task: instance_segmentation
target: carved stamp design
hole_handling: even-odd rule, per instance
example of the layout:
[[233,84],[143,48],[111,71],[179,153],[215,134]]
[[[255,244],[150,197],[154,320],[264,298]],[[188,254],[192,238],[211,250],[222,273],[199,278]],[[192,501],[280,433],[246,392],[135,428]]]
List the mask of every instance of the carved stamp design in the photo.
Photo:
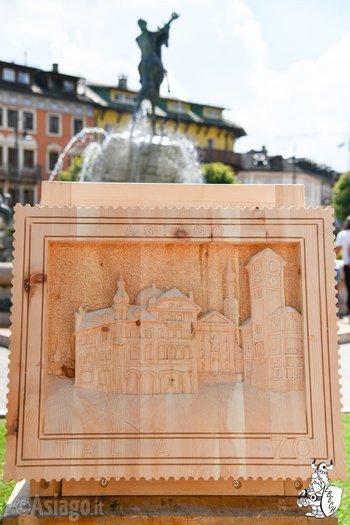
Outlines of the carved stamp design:
[[[340,410],[338,387],[332,244],[334,235],[330,210],[245,210],[222,208],[184,210],[135,208],[52,208],[27,206],[16,210],[13,328],[7,432],[8,446],[6,478],[46,480],[66,478],[187,479],[274,478],[307,478],[311,458],[333,458],[339,476],[343,473]],[[33,284],[27,292],[22,285],[25,279]],[[35,274],[48,277],[34,282]]]

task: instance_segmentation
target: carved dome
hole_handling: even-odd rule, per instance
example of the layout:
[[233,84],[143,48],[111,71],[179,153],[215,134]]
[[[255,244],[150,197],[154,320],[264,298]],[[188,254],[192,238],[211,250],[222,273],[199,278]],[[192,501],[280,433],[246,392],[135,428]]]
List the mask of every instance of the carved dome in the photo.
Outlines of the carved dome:
[[155,288],[154,282],[151,287],[147,287],[141,290],[137,296],[136,299],[135,304],[137,305],[141,305],[148,306],[150,299],[156,299],[161,295],[165,292],[164,291],[156,287]]

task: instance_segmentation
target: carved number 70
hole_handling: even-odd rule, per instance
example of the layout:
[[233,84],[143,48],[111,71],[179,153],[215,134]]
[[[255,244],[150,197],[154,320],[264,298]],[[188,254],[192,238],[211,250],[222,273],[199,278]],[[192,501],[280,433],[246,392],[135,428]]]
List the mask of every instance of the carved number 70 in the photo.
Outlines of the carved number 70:
[[280,459],[284,457],[288,457],[292,454],[299,459],[304,459],[313,457],[313,442],[308,438],[299,437],[295,439],[289,439],[284,436],[279,437],[275,437],[271,438],[273,449],[273,455],[274,459]]

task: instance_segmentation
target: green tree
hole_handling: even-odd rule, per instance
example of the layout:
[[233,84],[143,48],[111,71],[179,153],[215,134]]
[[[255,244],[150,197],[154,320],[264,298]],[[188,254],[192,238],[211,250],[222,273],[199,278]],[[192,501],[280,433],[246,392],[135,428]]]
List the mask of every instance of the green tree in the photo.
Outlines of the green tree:
[[215,184],[229,184],[240,183],[237,179],[236,175],[232,167],[223,163],[219,162],[212,162],[214,163],[202,164],[202,172],[204,179],[206,183]]
[[57,180],[60,181],[78,181],[79,179],[82,168],[83,160],[82,156],[75,156],[67,170],[61,171],[57,176]]
[[334,208],[336,217],[339,221],[344,221],[346,217],[350,215],[350,171],[343,173],[335,185],[333,189],[333,193],[332,204]]

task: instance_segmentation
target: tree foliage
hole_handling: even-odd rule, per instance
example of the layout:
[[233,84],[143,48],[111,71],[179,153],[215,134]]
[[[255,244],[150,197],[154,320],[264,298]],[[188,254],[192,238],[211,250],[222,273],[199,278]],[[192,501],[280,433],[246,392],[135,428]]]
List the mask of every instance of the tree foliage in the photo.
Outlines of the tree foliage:
[[223,163],[219,162],[214,162],[212,163],[204,164],[202,167],[202,171],[204,179],[206,183],[215,184],[233,184],[239,182],[234,171],[232,167]]
[[335,185],[333,189],[333,195],[332,204],[334,208],[336,217],[340,221],[344,221],[346,217],[350,215],[350,171],[343,173]]
[[80,156],[75,156],[67,170],[61,171],[57,176],[57,180],[60,181],[78,181],[80,176],[81,170],[82,170],[83,158]]

